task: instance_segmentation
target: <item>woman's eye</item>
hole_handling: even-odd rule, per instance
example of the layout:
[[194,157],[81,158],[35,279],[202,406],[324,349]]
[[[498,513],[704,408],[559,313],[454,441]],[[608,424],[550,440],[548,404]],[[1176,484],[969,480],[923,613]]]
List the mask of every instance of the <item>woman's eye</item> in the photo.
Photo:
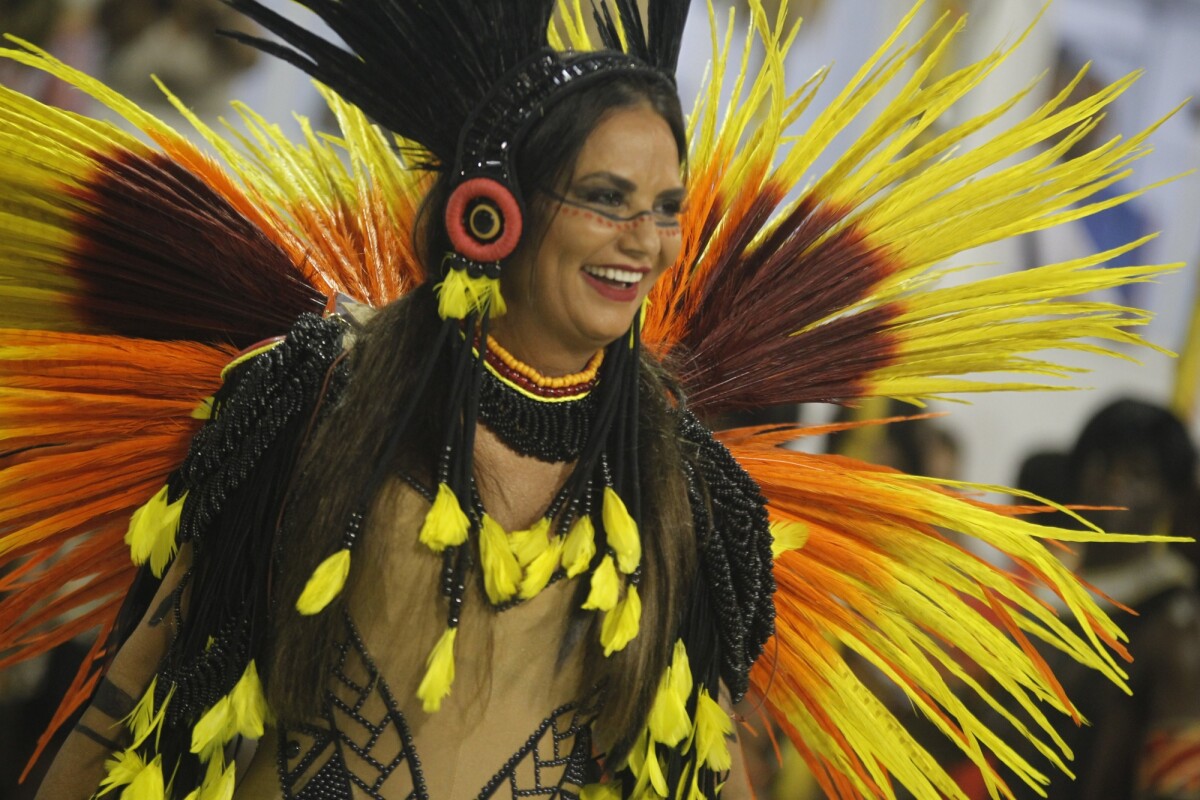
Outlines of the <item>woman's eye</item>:
[[611,207],[620,207],[624,202],[624,194],[618,191],[606,189],[595,189],[591,190],[585,190],[580,193],[583,200],[588,203],[596,205]]
[[656,210],[657,214],[674,217],[679,216],[683,210],[683,202],[679,200],[670,200],[661,202]]

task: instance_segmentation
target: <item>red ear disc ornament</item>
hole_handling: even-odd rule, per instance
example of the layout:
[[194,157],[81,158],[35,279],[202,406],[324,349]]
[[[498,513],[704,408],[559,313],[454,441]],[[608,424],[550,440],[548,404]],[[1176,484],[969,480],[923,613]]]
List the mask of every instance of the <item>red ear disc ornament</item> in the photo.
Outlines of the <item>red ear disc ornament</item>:
[[507,257],[516,247],[522,231],[522,218],[519,206],[511,191],[499,182],[489,178],[474,178],[464,182],[453,191],[446,206],[445,219],[446,229],[452,245],[460,255],[478,262],[494,262]]

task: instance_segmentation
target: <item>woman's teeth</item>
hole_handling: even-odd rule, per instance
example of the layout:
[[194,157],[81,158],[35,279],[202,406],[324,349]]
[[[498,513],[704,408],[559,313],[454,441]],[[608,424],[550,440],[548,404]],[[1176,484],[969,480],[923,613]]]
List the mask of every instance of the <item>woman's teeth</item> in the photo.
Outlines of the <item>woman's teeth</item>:
[[618,268],[608,267],[585,266],[584,271],[593,276],[607,281],[629,285],[636,283],[641,279],[642,273],[630,270],[623,270]]

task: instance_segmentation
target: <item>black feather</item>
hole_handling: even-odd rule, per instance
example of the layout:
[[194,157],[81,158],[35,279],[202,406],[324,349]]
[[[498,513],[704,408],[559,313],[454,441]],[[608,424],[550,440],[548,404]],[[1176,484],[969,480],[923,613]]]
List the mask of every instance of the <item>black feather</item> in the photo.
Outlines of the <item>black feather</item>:
[[385,127],[426,147],[443,165],[453,163],[459,134],[473,110],[506,72],[548,45],[546,35],[555,0],[375,0],[371,2],[343,2],[339,0],[296,0],[326,23],[344,43],[345,47],[314,34],[253,0],[226,0],[232,6],[284,40],[282,44],[251,36],[232,34],[237,39],[290,62],[327,85]]

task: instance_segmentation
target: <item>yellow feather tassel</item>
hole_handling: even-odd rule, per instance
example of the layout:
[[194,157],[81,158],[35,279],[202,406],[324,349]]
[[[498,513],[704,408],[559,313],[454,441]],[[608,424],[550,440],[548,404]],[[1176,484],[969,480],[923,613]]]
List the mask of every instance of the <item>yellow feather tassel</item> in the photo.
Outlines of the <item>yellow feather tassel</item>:
[[419,540],[435,552],[439,553],[449,547],[462,545],[468,539],[469,521],[459,504],[456,496],[447,484],[440,482],[436,497],[423,522],[419,535]]
[[132,781],[122,793],[121,800],[165,800],[165,788],[161,762],[161,756],[156,756]]
[[140,566],[149,561],[154,575],[160,578],[177,551],[176,534],[186,493],[173,503],[167,503],[168,488],[164,485],[153,498],[134,512],[125,536],[125,542],[130,548],[133,563]]
[[641,602],[636,585],[630,585],[627,589],[625,598],[619,602],[615,608],[607,612],[602,623],[600,637],[605,656],[621,650],[638,634],[641,612]]
[[802,523],[788,520],[780,520],[770,522],[770,531],[772,535],[772,556],[777,559],[782,553],[802,549],[807,542],[809,533],[807,526]]
[[157,685],[157,676],[155,676],[124,722],[133,735],[135,747],[145,740],[153,729],[153,722],[155,715],[153,704]]
[[342,549],[327,558],[313,571],[296,603],[296,610],[303,615],[312,615],[322,612],[343,590],[350,569],[351,553],[349,549]]
[[236,784],[236,762],[225,765],[223,758],[214,758],[209,763],[202,785],[185,796],[184,800],[232,800]]
[[142,758],[134,749],[130,749],[115,753],[105,761],[106,776],[100,782],[97,796],[101,797],[119,787],[128,785],[143,771],[146,765]]
[[608,538],[608,543],[616,553],[619,569],[626,574],[631,574],[638,568],[641,558],[641,543],[636,524],[629,514],[624,502],[613,488],[607,486],[604,492],[602,516]]
[[581,607],[586,610],[592,610],[609,611],[615,607],[618,601],[620,581],[612,555],[606,555],[593,573],[588,597]]
[[695,730],[695,748],[699,761],[713,771],[722,772],[731,768],[731,757],[726,738],[734,733],[733,723],[728,713],[710,696],[706,690],[702,689],[696,711]]
[[572,525],[563,546],[561,564],[565,570],[568,578],[573,578],[586,571],[596,551],[594,525],[588,515],[581,515]]
[[516,593],[522,578],[521,565],[508,544],[505,531],[494,519],[485,514],[482,520],[480,532],[480,553],[486,594],[493,605],[509,601]]
[[527,567],[525,576],[521,583],[520,590],[520,597],[525,600],[532,599],[548,584],[550,579],[560,563],[563,542],[561,538],[555,538],[540,556]]
[[202,761],[208,762],[236,733],[236,722],[230,697],[225,695],[203,714],[192,730],[191,752],[200,755]]
[[520,565],[526,567],[545,551],[549,545],[550,539],[550,520],[543,517],[530,528],[510,534],[511,547]]
[[499,317],[505,313],[506,307],[500,292],[499,280],[481,276],[477,278],[471,277],[463,270],[451,268],[444,280],[435,287],[438,295],[439,305],[439,314],[442,319],[463,319],[473,312],[479,312],[488,306],[491,317]]
[[692,677],[683,641],[676,641],[672,663],[664,670],[648,720],[651,739],[672,747],[680,743],[693,729],[686,707],[692,688]]
[[449,693],[455,677],[454,646],[458,628],[447,628],[431,651],[427,661],[427,670],[417,690],[417,695],[423,704],[423,708],[426,713],[434,713],[440,710],[443,700]]
[[251,659],[242,676],[230,694],[231,707],[237,734],[250,739],[260,739],[264,732],[264,725],[269,713],[264,691],[256,666],[256,662]]

